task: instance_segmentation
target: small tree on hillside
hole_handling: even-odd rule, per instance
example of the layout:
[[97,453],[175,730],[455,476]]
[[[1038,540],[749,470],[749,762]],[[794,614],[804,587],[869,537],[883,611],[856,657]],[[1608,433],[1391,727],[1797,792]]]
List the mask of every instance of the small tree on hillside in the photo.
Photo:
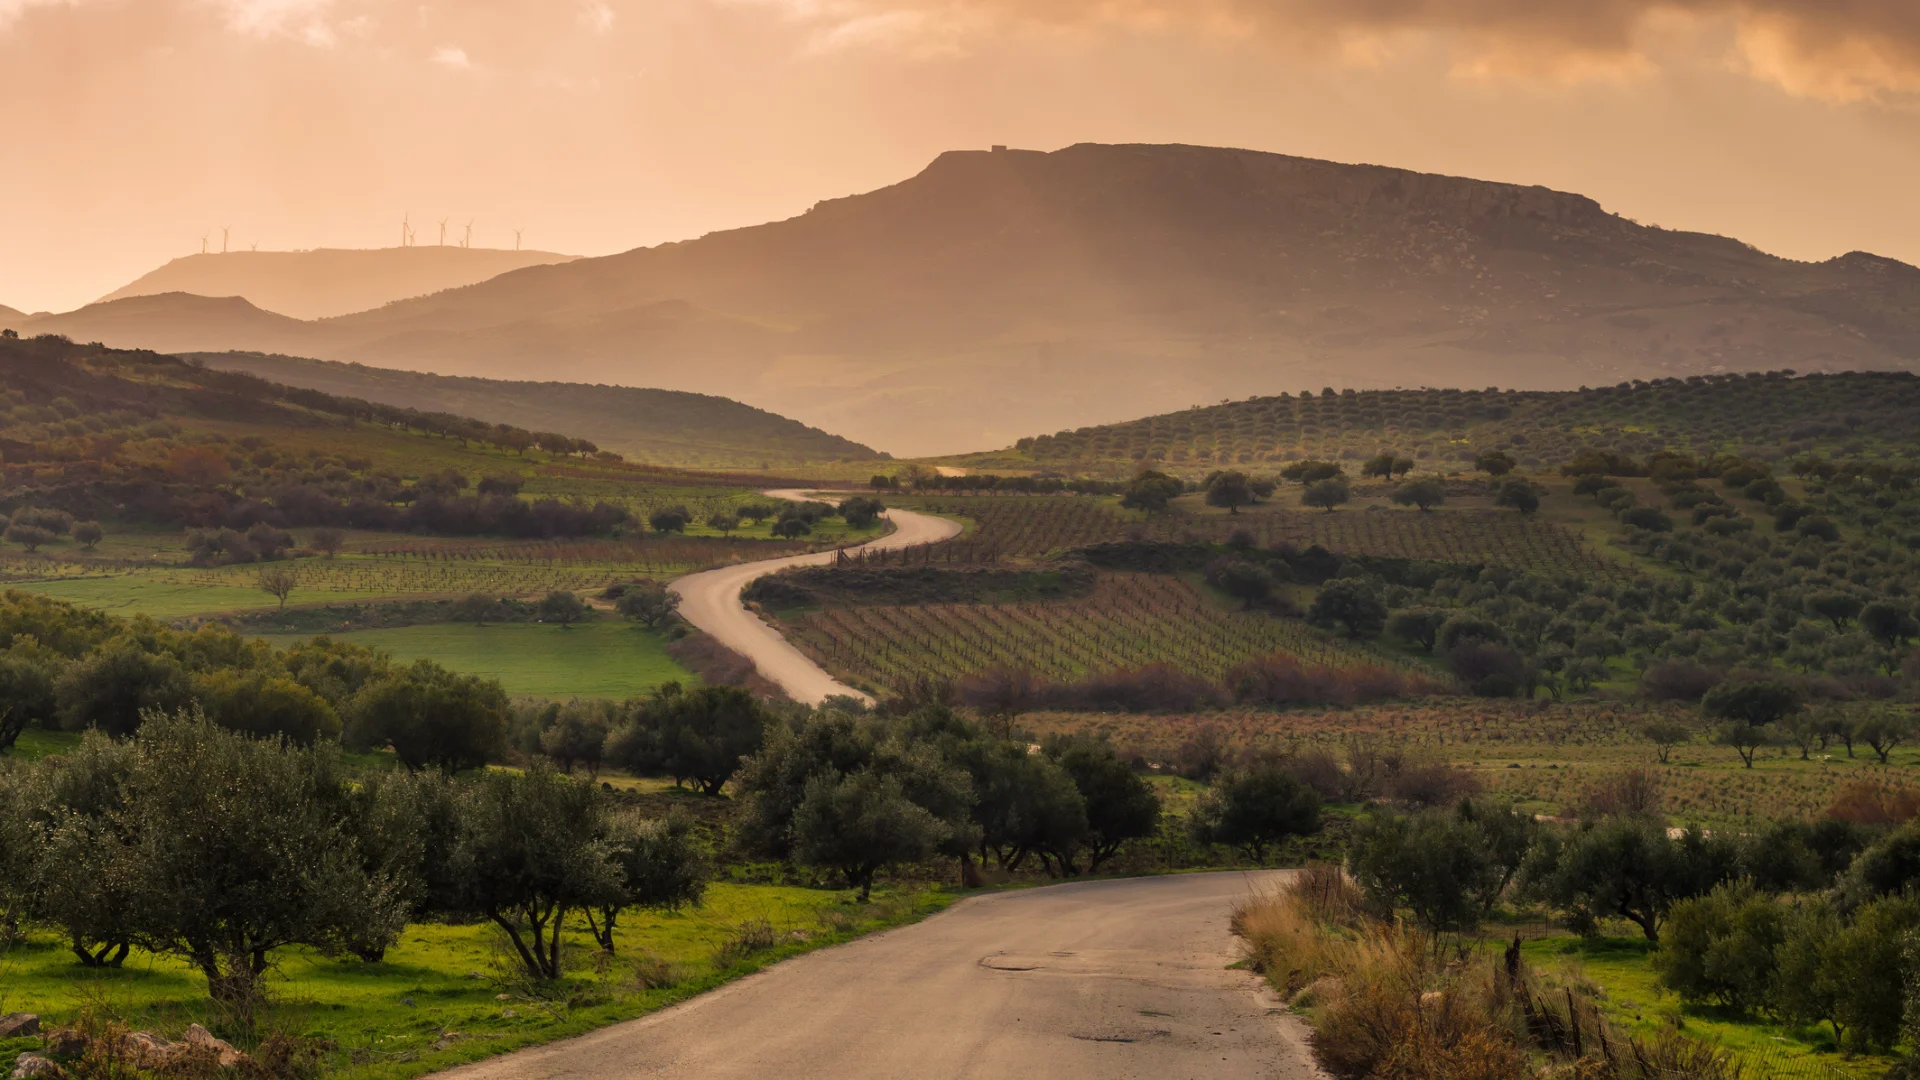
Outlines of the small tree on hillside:
[[477,625],[483,625],[499,613],[501,605],[496,598],[480,593],[472,593],[453,603],[452,616],[458,621],[471,622]]
[[1641,729],[1642,736],[1655,746],[1658,761],[1663,764],[1668,763],[1673,749],[1691,741],[1695,731],[1687,725],[1672,720],[1653,720],[1644,725]]
[[629,584],[616,602],[616,610],[623,616],[651,628],[656,628],[676,614],[682,598],[662,583],[650,581],[641,581]]
[[81,521],[74,525],[72,531],[72,537],[85,551],[93,551],[97,545],[104,537],[104,531],[101,525],[95,521]]
[[809,779],[792,823],[795,855],[803,862],[836,870],[859,889],[859,901],[868,901],[875,875],[886,866],[925,860],[952,836],[952,826],[907,796],[903,777],[867,767],[842,777],[823,773]]
[[328,558],[333,558],[343,546],[345,541],[345,533],[340,529],[329,527],[313,529],[310,535],[310,546]]
[[1528,515],[1537,511],[1541,504],[1540,491],[1531,483],[1522,479],[1509,479],[1501,485],[1495,496],[1494,502],[1496,506],[1506,507],[1515,509],[1523,515]]
[[1259,565],[1235,559],[1226,562],[1209,574],[1212,584],[1228,595],[1242,601],[1244,610],[1251,610],[1254,604],[1265,600],[1272,595],[1275,585],[1275,579],[1272,573]]
[[1308,621],[1322,627],[1341,626],[1348,637],[1356,640],[1378,636],[1384,628],[1388,617],[1388,609],[1371,585],[1361,579],[1337,579],[1322,586],[1308,614]]
[[51,543],[58,537],[49,530],[35,525],[23,524],[14,524],[8,526],[2,535],[5,540],[21,545],[30,552],[35,552],[40,546]]
[[737,515],[721,512],[716,512],[708,517],[706,524],[724,535],[729,534],[740,526],[741,520]]
[[261,570],[256,581],[257,587],[277,599],[279,603],[279,610],[283,610],[288,598],[298,585],[298,579],[292,571],[283,567],[275,567]]
[[1892,751],[1899,745],[1912,737],[1915,729],[1914,721],[1906,715],[1884,712],[1877,712],[1856,722],[1852,729],[1853,740],[1867,744],[1873,751],[1881,764],[1887,764]]
[[1394,613],[1386,624],[1386,632],[1411,644],[1418,645],[1424,652],[1433,653],[1439,632],[1449,619],[1448,613],[1442,610],[1429,608],[1415,608]]
[[1340,477],[1315,482],[1308,486],[1302,497],[1303,505],[1320,508],[1330,513],[1337,507],[1351,501],[1351,491],[1345,479]]
[[1157,513],[1165,510],[1171,501],[1185,491],[1182,482],[1164,473],[1146,469],[1134,477],[1123,494],[1121,504],[1124,508],[1141,510],[1150,513]]
[[1434,479],[1427,479],[1402,485],[1391,496],[1393,502],[1399,505],[1414,505],[1424,512],[1429,511],[1432,507],[1442,505],[1446,499],[1445,485]]
[[587,616],[589,610],[583,601],[573,592],[557,590],[548,594],[539,604],[538,611],[542,621],[555,624],[567,629]]
[[1777,680],[1762,680],[1726,681],[1708,691],[1702,698],[1702,709],[1708,716],[1724,721],[1714,732],[1714,742],[1737,749],[1747,769],[1751,768],[1755,751],[1764,746],[1777,745],[1779,738],[1777,724],[1799,710],[1802,704],[1799,689]]
[[1253,504],[1257,500],[1252,485],[1245,473],[1234,471],[1227,471],[1216,474],[1210,478],[1206,486],[1206,501],[1209,506],[1228,508],[1231,514],[1237,514],[1239,507]]
[[1161,805],[1151,786],[1118,757],[1111,746],[1101,741],[1083,737],[1054,740],[1047,748],[1047,755],[1067,774],[1083,799],[1088,831],[1080,840],[1090,856],[1089,871],[1095,871],[1129,840],[1152,835],[1160,819]]
[[648,519],[649,525],[656,533],[666,534],[683,532],[692,519],[691,513],[683,506],[676,505],[657,510],[650,514]]
[[1474,462],[1475,468],[1496,478],[1505,476],[1515,468],[1517,463],[1511,456],[1503,451],[1493,450],[1477,455]]

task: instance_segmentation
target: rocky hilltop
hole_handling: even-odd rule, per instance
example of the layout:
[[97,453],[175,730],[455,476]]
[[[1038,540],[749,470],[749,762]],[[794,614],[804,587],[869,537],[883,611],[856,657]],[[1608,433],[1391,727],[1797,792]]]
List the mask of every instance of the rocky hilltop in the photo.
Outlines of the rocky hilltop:
[[1183,146],[1081,145],[1050,153],[969,151],[944,154],[916,177],[877,191],[823,202],[797,218],[604,257],[521,270],[471,286],[294,327],[243,312],[228,318],[145,318],[153,332],[94,308],[44,321],[78,337],[175,349],[254,349],[456,374],[596,381],[726,394],[898,453],[923,454],[1005,445],[1018,436],[1283,390],[1440,385],[1557,389],[1657,375],[1748,369],[1906,369],[1920,362],[1920,269],[1859,252],[1816,264],[1780,259],[1729,238],[1639,226],[1584,196],[1531,187],[1247,151]]

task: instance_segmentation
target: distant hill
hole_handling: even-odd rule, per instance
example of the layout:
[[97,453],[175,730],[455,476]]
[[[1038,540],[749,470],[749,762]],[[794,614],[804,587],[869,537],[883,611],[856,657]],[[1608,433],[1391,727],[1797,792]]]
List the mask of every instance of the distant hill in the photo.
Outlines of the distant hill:
[[1725,452],[1756,460],[1778,461],[1811,453],[1859,455],[1870,448],[1900,456],[1920,438],[1920,377],[1900,371],[1802,375],[1780,372],[1643,380],[1576,391],[1442,390],[1331,392],[1254,398],[1024,439],[1002,450],[942,459],[969,471],[1024,470],[1126,478],[1145,466],[1192,478],[1223,467],[1271,475],[1288,462],[1308,458],[1341,462],[1353,473],[1361,461],[1385,450],[1414,461],[1421,470],[1471,472],[1477,455],[1498,448],[1526,468],[1559,465],[1588,450],[1640,458],[1662,450],[1708,458]]
[[26,318],[24,313],[5,305],[0,305],[0,323],[4,323],[10,320],[18,320]]
[[1246,151],[1176,146],[1080,146],[1054,152],[948,152],[913,179],[875,192],[824,202],[798,218],[605,257],[521,270],[470,286],[301,327],[297,342],[245,312],[160,313],[114,321],[92,308],[56,318],[77,337],[178,348],[280,352],[454,374],[618,382],[722,394],[901,453],[930,454],[1009,444],[1020,435],[1126,419],[1188,405],[1322,387],[1501,386],[1548,390],[1705,371],[1909,369],[1920,363],[1920,269],[1859,252],[1816,264],[1779,259],[1728,238],[1650,228],[1606,212],[1590,198],[1550,190]]
[[442,376],[258,353],[201,353],[186,357],[216,370],[246,372],[277,383],[430,412],[442,412],[585,437],[602,447],[650,464],[703,469],[748,469],[785,468],[826,461],[876,459],[882,457],[869,447],[725,398],[677,391],[555,382],[523,382]]
[[366,250],[328,249],[288,252],[228,252],[180,257],[101,298],[105,301],[170,293],[184,293],[207,297],[241,297],[263,310],[300,319],[318,319],[376,308],[390,302],[469,285],[524,267],[568,262],[576,257],[546,252],[429,246]]

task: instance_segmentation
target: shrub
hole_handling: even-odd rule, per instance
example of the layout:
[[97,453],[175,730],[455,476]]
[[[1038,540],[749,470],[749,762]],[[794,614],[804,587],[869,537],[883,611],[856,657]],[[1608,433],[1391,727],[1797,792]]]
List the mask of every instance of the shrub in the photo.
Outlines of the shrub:
[[184,671],[171,657],[147,652],[129,643],[100,649],[70,665],[57,681],[55,689],[62,727],[69,731],[96,729],[117,737],[130,736],[140,725],[145,711],[172,711],[189,706],[192,699],[192,688]]
[[1264,758],[1233,772],[1212,787],[1194,813],[1193,826],[1197,840],[1241,848],[1256,863],[1264,862],[1268,848],[1291,837],[1309,835],[1320,829],[1320,800],[1313,791],[1293,776],[1279,760]]
[[1777,901],[1756,892],[1749,882],[1721,884],[1705,896],[1675,902],[1662,934],[1660,947],[1653,955],[1653,965],[1662,986],[1693,1002],[1716,1002],[1746,1013],[1766,1003],[1773,983],[1776,953],[1785,938],[1785,913]]

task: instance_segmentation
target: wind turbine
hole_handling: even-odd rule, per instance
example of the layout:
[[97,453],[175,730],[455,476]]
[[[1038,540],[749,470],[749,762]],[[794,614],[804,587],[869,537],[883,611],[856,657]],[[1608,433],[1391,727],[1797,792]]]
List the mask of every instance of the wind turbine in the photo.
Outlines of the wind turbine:
[[515,235],[515,251],[521,250],[521,239],[524,228],[515,228],[513,231]]
[[412,232],[410,225],[410,211],[403,216],[402,233],[402,242],[400,246],[404,248],[409,245]]
[[439,246],[445,247],[447,221],[450,219],[441,219],[439,226]]
[[223,239],[222,252],[224,254],[228,252],[228,241],[230,230],[230,226],[222,226]]
[[473,224],[473,220],[471,219],[466,224],[464,237],[460,246],[463,248],[470,248],[471,244],[471,236]]
[[208,250],[210,235],[210,234],[203,234],[202,241],[202,249],[201,254],[208,254]]

